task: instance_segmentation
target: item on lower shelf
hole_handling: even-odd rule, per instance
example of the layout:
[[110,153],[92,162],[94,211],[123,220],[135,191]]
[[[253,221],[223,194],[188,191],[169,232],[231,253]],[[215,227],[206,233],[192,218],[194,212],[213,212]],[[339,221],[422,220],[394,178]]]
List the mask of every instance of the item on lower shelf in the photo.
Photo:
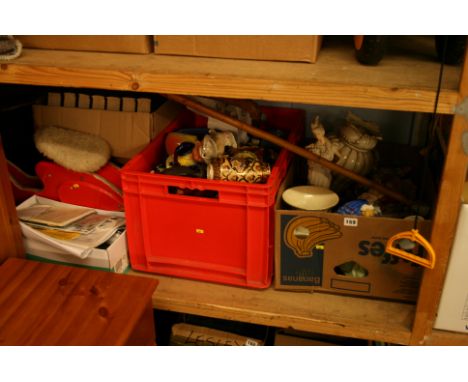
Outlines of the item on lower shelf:
[[101,168],[109,161],[111,153],[110,147],[107,141],[97,135],[76,131],[72,129],[49,125],[40,127],[36,130],[34,138],[37,149],[48,158],[60,165],[68,169],[79,172],[93,172],[97,171]]
[[291,206],[299,209],[308,210],[327,210],[335,206],[339,202],[339,198],[337,194],[327,188],[317,186],[305,185],[299,185],[286,189],[282,194],[282,199]]
[[119,163],[126,162],[145,147],[181,110],[181,106],[173,102],[163,102],[163,98],[159,96],[150,98],[133,96],[127,97],[114,93],[103,95],[82,91],[84,92],[66,92],[48,93],[47,105],[37,104],[33,105],[34,124],[36,127],[53,125],[71,129],[75,131],[96,135],[104,139],[110,145],[112,158]]
[[[339,128],[337,136],[330,138],[335,154],[335,163],[343,167],[363,176],[367,176],[376,165],[377,160],[376,153],[376,145],[382,138],[380,134],[380,127],[374,122],[364,120],[350,112],[347,113],[346,123]],[[351,184],[350,179],[340,174],[334,173],[331,188],[336,192],[340,193]]]
[[110,244],[103,248],[97,248],[92,250],[85,259],[81,259],[73,255],[55,248],[38,240],[30,239],[24,242],[26,258],[38,261],[48,262],[60,264],[71,265],[116,273],[126,273],[129,268],[129,263],[127,253],[127,243],[125,231],[123,232]]
[[113,211],[123,211],[123,203],[121,187],[120,169],[111,163],[107,164],[98,171],[93,173],[85,172],[78,172],[71,170],[52,162],[44,161],[40,161],[36,166],[36,172],[43,185],[43,189],[36,193],[39,196],[59,201],[76,205]]
[[9,160],[7,160],[7,165],[10,182],[15,200],[15,204],[19,204],[21,203],[33,195],[38,193],[43,190],[43,185],[38,176],[28,174]]
[[[311,131],[316,140],[315,142],[306,146],[306,149],[323,158],[324,160],[333,161],[334,157],[337,153],[337,146],[332,144],[330,140],[325,135],[325,129],[318,116],[315,119],[311,126]],[[308,184],[325,188],[330,188],[332,180],[332,175],[331,170],[313,161],[309,160],[308,163],[308,177],[307,175]]]
[[274,341],[274,346],[359,346],[368,345],[367,341],[358,339],[341,337],[322,334],[305,332],[292,329],[276,329]]
[[176,346],[260,346],[264,345],[262,340],[252,338],[220,330],[184,323],[179,323],[172,326],[170,341],[169,345]]
[[35,170],[43,185],[44,189],[36,194],[55,200],[88,207],[118,211],[123,209],[123,203],[121,192],[120,170],[110,163],[111,148],[106,140],[97,135],[91,134],[57,126],[40,126],[36,131],[34,138],[37,149],[53,162],[41,161],[35,166]]
[[252,183],[266,183],[271,173],[270,164],[255,159],[244,157],[246,158],[238,157],[240,158],[224,156],[219,158],[213,159],[207,167],[207,179],[222,180]]
[[[273,268],[273,206],[278,188],[286,173],[292,157],[291,153],[283,148],[271,169],[271,174],[266,182],[262,184],[193,178],[149,172],[155,164],[161,162],[165,153],[164,145],[166,134],[187,127],[205,128],[207,120],[187,110],[177,118],[140,153],[127,163],[122,170],[122,176],[131,266],[136,270],[255,288],[267,288],[271,283]],[[267,107],[262,109],[266,116],[265,128],[279,129],[288,134],[290,142],[297,142],[304,131],[305,114],[303,110]]]
[[[321,164],[324,167],[336,172],[340,175],[349,180],[353,180],[365,186],[374,188],[377,191],[390,198],[410,206],[410,200],[404,195],[377,182],[370,180],[338,163],[328,161],[308,150],[268,132],[264,131],[206,106],[189,97],[180,95],[166,94],[169,99],[176,101],[199,113],[210,116],[239,128],[258,138],[260,138],[279,146],[304,158]],[[370,147],[375,144],[373,137],[369,134],[360,131],[354,124],[357,119],[359,122],[359,127],[363,129],[373,128],[373,124],[353,116],[348,120],[349,124],[344,127],[345,134],[341,135],[344,141],[342,145],[354,144],[361,149],[367,150]]]
[[[409,231],[398,233],[388,239],[386,247],[386,252],[390,254],[412,262],[432,270],[435,266],[436,260],[436,255],[430,243],[420,234],[418,230],[413,228]],[[427,254],[427,258],[422,257],[419,253],[416,256],[416,246],[425,250]],[[405,247],[409,247],[407,251]]]
[[[386,217],[370,217],[341,214],[330,212],[294,210],[284,208],[279,197],[276,206],[275,263],[275,288],[289,290],[314,290],[368,297],[407,301],[416,301],[422,274],[422,268],[405,260],[392,256],[385,251],[386,242],[392,235],[411,228],[414,222],[410,220]],[[294,184],[294,172],[292,166],[279,192]],[[419,223],[419,228],[426,236],[431,227],[431,221],[425,220]]]
[[[68,264],[120,273],[125,273],[129,266],[127,251],[127,243],[125,227],[120,224],[125,215],[121,212],[114,212],[95,210],[94,215],[90,215],[72,224],[72,231],[68,226],[59,228],[26,224],[26,222],[20,222],[25,250],[28,258],[49,262]],[[19,211],[38,204],[59,207],[75,207],[68,204],[59,202],[38,196],[33,196],[16,207]],[[96,213],[101,217],[108,217],[104,220],[93,218]],[[80,228],[79,223],[84,220],[88,223]],[[89,244],[93,240],[97,245]],[[91,224],[92,219],[95,223]]]

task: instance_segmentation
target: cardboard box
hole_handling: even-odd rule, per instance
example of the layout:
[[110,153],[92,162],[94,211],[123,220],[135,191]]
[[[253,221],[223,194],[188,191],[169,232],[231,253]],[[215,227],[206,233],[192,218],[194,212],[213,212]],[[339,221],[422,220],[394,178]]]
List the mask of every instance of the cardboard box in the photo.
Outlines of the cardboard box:
[[465,191],[463,197],[463,204],[461,205],[456,233],[450,257],[443,289],[434,328],[459,332],[468,333],[468,280],[466,272],[468,266],[468,181],[465,185]]
[[129,265],[127,253],[127,246],[126,231],[119,238],[106,249],[94,249],[85,259],[81,259],[68,253],[57,250],[44,243],[33,239],[24,241],[24,244],[27,258],[35,260],[64,264],[71,264],[85,267],[95,269],[108,271],[116,273],[124,273],[129,269]]
[[[116,273],[124,273],[129,267],[126,232],[123,232],[118,239],[113,242],[107,249],[93,249],[85,258],[81,258],[64,249],[60,248],[52,243],[53,239],[35,230],[24,223],[20,222],[25,250],[28,258],[44,261],[48,261],[57,263],[70,264],[91,268],[109,271]],[[46,204],[56,204],[61,205],[66,204],[37,196],[33,196],[16,207],[20,208],[26,207],[39,201]],[[113,212],[97,210],[100,214],[124,216],[123,212]]]
[[140,53],[145,54],[152,53],[153,49],[152,37],[144,35],[20,35],[15,37],[22,43],[25,48],[52,49],[61,50],[91,51],[106,52],[135,53]]
[[222,36],[202,36],[198,35],[186,36],[181,35],[175,36],[159,35],[154,37],[155,54],[180,55],[210,57],[244,59],[282,61],[307,62],[312,63],[316,62],[321,45],[322,40],[321,36],[312,35],[308,36],[234,36],[230,35]]
[[276,328],[274,335],[274,346],[367,346],[371,343],[367,340],[330,335],[326,334],[301,331],[289,328]]
[[[411,230],[414,224],[414,220],[409,220],[380,217],[370,217],[343,215],[336,213],[287,209],[282,202],[281,197],[282,191],[292,184],[293,172],[290,170],[288,175],[279,191],[276,207],[275,244],[275,288],[289,290],[312,290],[379,298],[407,301],[416,301],[422,272],[421,267],[406,260],[385,253],[386,242],[392,236],[400,232]],[[429,236],[431,221],[418,221],[418,231],[425,237]]]
[[263,341],[223,331],[200,326],[182,323],[173,324],[171,332],[170,345],[177,346],[259,346],[263,345]]
[[292,335],[280,332],[276,332],[275,335],[274,346],[335,346],[336,344],[320,340],[300,336]]
[[152,139],[183,109],[180,105],[169,100],[153,112],[147,111],[122,111],[106,110],[95,108],[97,102],[93,102],[93,108],[85,107],[68,107],[47,105],[33,105],[34,123],[36,127],[43,125],[52,125],[64,127],[83,132],[97,135],[105,139],[111,145],[111,156],[128,160],[147,146]]

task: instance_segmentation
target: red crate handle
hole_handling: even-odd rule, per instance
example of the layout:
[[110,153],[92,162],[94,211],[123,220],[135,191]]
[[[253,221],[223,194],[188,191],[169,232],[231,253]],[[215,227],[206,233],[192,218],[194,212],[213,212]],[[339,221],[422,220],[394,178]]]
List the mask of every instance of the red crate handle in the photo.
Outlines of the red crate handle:
[[210,199],[219,200],[219,193],[217,190],[213,190],[194,188],[174,186],[167,186],[167,193],[171,195],[183,197],[190,197],[205,198]]

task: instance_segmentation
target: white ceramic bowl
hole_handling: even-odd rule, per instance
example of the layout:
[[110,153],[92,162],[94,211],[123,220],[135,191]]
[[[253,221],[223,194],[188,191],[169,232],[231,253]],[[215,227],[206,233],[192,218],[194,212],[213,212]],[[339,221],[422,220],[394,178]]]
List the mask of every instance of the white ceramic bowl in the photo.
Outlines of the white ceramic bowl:
[[303,185],[301,186],[296,186],[285,190],[282,195],[283,200],[288,204],[293,207],[306,210],[326,210],[338,204],[339,198],[337,194],[329,189],[321,187],[309,185]]

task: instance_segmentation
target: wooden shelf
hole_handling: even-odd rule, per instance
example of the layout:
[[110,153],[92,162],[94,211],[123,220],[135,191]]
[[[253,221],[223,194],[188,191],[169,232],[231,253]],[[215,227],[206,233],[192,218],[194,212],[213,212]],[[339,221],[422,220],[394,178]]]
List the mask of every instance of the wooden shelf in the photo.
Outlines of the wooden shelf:
[[415,307],[410,304],[320,293],[300,293],[275,290],[271,287],[264,290],[257,290],[176,278],[131,271],[130,274],[158,278],[159,286],[153,297],[153,307],[158,309],[251,323],[347,337],[384,341],[397,344],[409,344]]
[[425,344],[431,346],[442,346],[440,345],[449,346],[468,346],[468,334],[439,330],[434,329],[429,337],[426,339]]
[[[394,36],[393,43],[381,63],[375,67],[361,66],[355,59],[351,41],[341,40],[325,43],[316,64],[217,59],[174,56],[119,54],[25,49],[21,57],[13,61],[0,63],[0,83],[22,85],[85,88],[210,96],[335,106],[432,113],[434,109],[440,66],[435,57],[434,42],[432,37]],[[460,195],[468,162],[459,143],[463,133],[468,130],[468,122],[463,115],[454,115],[432,229],[431,242],[439,257],[436,269],[424,273],[417,305],[327,294],[314,294],[277,291],[273,289],[255,290],[133,272],[144,277],[158,277],[160,284],[152,300],[154,308],[327,334],[382,341],[398,344],[461,344],[468,345],[468,335],[436,330],[432,330],[455,231],[460,201],[452,195]],[[0,171],[0,236],[2,244],[0,258],[23,255],[22,242],[6,171]],[[445,65],[437,112],[443,114],[454,114],[454,106],[468,94],[468,59],[463,68]],[[7,169],[3,153],[0,148],[0,168]]]
[[[326,105],[423,112],[433,112],[440,65],[436,61],[432,38],[406,36],[402,41],[395,43],[398,48],[392,49],[377,67],[362,66],[355,60],[352,44],[348,41],[332,41],[321,50],[317,64],[200,58],[175,56],[100,53],[25,49],[20,58],[11,62],[5,62],[0,65],[0,83],[89,88],[212,96]],[[445,66],[442,90],[440,94],[438,112],[452,115],[457,99],[460,72],[460,66]]]
[[[138,346],[155,344],[155,335],[151,301],[151,297],[157,286],[157,280],[141,278],[94,270],[15,258],[9,258],[0,268],[0,346],[100,346],[131,345]],[[134,299],[137,294],[140,299]]]
[[[407,303],[321,293],[292,292],[276,290],[272,287],[264,290],[250,289],[138,272],[130,271],[130,275],[155,278],[159,281],[159,285],[152,298],[153,308],[169,311],[244,322],[316,333],[378,341],[404,345],[410,344],[412,325],[415,313],[415,306]],[[425,338],[424,344],[432,346],[448,345],[455,346],[459,345],[468,346],[468,334],[439,330],[433,330],[431,334]]]

